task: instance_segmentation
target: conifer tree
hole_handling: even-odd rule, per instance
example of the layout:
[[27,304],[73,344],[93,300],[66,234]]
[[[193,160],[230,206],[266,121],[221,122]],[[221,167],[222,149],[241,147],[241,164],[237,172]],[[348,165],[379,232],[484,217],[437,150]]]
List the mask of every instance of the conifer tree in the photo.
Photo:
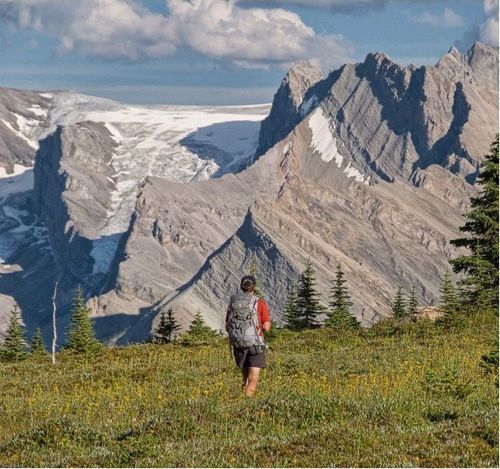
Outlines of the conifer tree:
[[392,306],[392,310],[395,318],[397,319],[401,319],[405,317],[407,313],[405,306],[405,301],[401,286],[399,286],[395,297]]
[[169,308],[166,314],[163,310],[161,313],[160,320],[157,327],[155,331],[155,335],[154,342],[158,344],[164,344],[172,342],[174,338],[175,334],[180,328],[180,326],[175,319],[172,308]]
[[340,264],[338,264],[336,272],[336,277],[332,284],[330,295],[330,300],[329,304],[330,308],[326,325],[336,327],[343,329],[359,329],[359,324],[356,318],[351,314],[350,309],[352,305],[349,292],[345,284],[344,272],[342,270]]
[[203,336],[207,334],[212,334],[214,331],[210,327],[206,325],[199,309],[190,325],[190,327],[188,331],[191,335],[196,336]]
[[256,280],[256,283],[255,288],[253,293],[257,296],[257,297],[262,298],[261,285],[260,279],[258,274],[257,271],[257,264],[256,259],[254,254],[253,253],[250,262],[248,271],[248,275],[252,275]]
[[459,310],[459,304],[457,300],[454,284],[451,279],[450,272],[445,272],[440,289],[440,297],[439,308],[443,315],[438,319],[437,324],[444,326],[445,328],[449,328],[460,323]]
[[200,311],[198,310],[187,332],[183,334],[180,339],[180,342],[185,345],[201,345],[209,343],[218,335],[216,331],[212,330],[204,321]]
[[15,305],[11,311],[10,322],[2,345],[0,349],[0,358],[7,361],[15,361],[24,359],[27,355],[24,326],[22,325],[21,318],[17,305]]
[[98,351],[102,346],[98,340],[96,339],[92,321],[89,316],[91,310],[85,303],[82,290],[78,288],[74,299],[71,322],[68,332],[68,341],[66,348],[78,353],[90,353]]
[[299,314],[298,305],[297,289],[295,285],[293,285],[290,291],[287,302],[285,308],[285,312],[283,317],[284,327],[288,329],[295,330],[299,330],[301,326]]
[[32,338],[30,349],[31,349],[31,355],[36,356],[43,356],[48,354],[44,343],[42,338],[41,331],[39,327],[37,327]]
[[499,250],[499,224],[498,220],[499,202],[499,141],[498,133],[490,148],[490,153],[485,155],[477,181],[483,190],[480,196],[471,198],[471,210],[465,214],[467,221],[459,230],[469,236],[450,241],[456,247],[467,247],[471,254],[461,256],[451,261],[455,273],[464,273],[465,275],[461,282],[468,304],[481,308],[491,308],[497,311],[498,301],[499,268],[498,264]]
[[317,317],[324,312],[324,308],[320,303],[319,298],[320,296],[316,289],[316,278],[313,266],[310,260],[306,264],[305,269],[301,275],[299,284],[297,305],[298,307],[298,323],[299,329],[315,328],[320,326]]
[[410,296],[408,300],[407,307],[407,313],[408,315],[412,315],[416,313],[418,305],[418,301],[416,296],[416,292],[415,285],[412,285],[412,288]]

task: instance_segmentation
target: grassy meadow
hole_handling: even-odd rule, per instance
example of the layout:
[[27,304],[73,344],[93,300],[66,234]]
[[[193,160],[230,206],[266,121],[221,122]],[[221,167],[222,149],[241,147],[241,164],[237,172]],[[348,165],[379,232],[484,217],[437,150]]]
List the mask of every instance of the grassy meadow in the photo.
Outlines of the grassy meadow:
[[497,333],[497,317],[485,315],[458,331],[446,332],[425,321],[398,328],[390,322],[360,333],[342,334],[326,329],[296,333],[287,331],[279,333],[271,342],[267,366],[253,400],[245,398],[240,391],[240,375],[234,364],[226,341],[219,338],[213,344],[195,347],[142,345],[108,349],[93,358],[61,353],[55,366],[46,358],[31,359],[18,363],[0,363],[0,466],[197,466],[391,466],[498,467],[498,375],[484,371],[480,365],[481,357],[492,349]]

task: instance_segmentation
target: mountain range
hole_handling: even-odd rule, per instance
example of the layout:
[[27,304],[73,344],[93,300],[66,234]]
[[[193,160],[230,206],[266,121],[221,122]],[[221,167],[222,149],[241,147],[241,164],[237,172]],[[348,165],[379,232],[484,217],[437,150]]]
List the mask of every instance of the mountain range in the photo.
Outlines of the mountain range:
[[50,330],[53,288],[58,281],[57,302],[61,328],[68,324],[71,300],[79,284],[93,309],[97,335],[111,343],[125,343],[147,339],[161,311],[171,307],[184,328],[199,309],[210,327],[221,329],[228,296],[238,288],[239,279],[253,261],[274,319],[280,322],[287,297],[308,259],[315,265],[319,289],[326,300],[336,265],[341,264],[354,300],[353,313],[366,326],[390,314],[390,302],[399,285],[409,290],[414,284],[421,305],[436,303],[441,277],[449,269],[448,260],[459,252],[448,243],[457,236],[471,197],[477,193],[476,181],[481,160],[498,130],[498,50],[477,42],[465,55],[453,48],[434,66],[400,66],[382,53],[369,54],[363,63],[347,64],[324,77],[320,69],[307,61],[295,64],[286,74],[270,105],[227,107],[133,106],[65,91],[42,92],[0,89],[0,330],[5,327],[9,308],[18,303],[28,329]]

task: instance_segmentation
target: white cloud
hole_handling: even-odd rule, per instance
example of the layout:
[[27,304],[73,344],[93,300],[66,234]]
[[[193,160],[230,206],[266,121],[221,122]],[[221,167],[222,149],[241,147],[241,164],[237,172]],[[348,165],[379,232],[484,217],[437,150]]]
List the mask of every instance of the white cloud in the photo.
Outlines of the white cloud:
[[52,34],[60,38],[59,52],[78,51],[93,57],[134,60],[170,55],[175,49],[174,38],[166,27],[166,20],[164,16],[151,13],[137,2],[121,0],[86,0],[82,3],[71,0],[0,0],[0,20],[22,29],[31,29]]
[[429,25],[436,28],[449,27],[459,27],[463,25],[464,21],[462,17],[454,11],[448,8],[445,8],[442,13],[435,13],[425,12],[413,18],[415,22]]
[[373,8],[382,7],[386,4],[387,0],[239,0],[240,3],[255,4],[259,3],[270,6],[274,6],[278,4],[285,5],[295,5],[313,8],[320,8],[327,9],[338,12],[361,12],[364,10]]
[[305,25],[298,15],[282,8],[241,8],[235,0],[165,0],[169,12],[164,15],[151,12],[136,0],[86,0],[80,3],[73,0],[0,0],[0,21],[22,29],[31,29],[52,34],[60,39],[59,52],[66,53],[74,51],[102,59],[122,59],[135,61],[172,55],[179,47],[187,46],[196,52],[214,58],[227,61],[241,67],[266,67],[270,65],[287,65],[296,60],[314,58],[326,66],[337,65],[346,61],[352,51],[352,46],[341,35],[319,35],[311,28]]
[[172,27],[177,38],[192,49],[205,55],[219,59],[228,59],[241,66],[265,66],[272,63],[287,65],[295,60],[303,58],[313,58],[321,62],[333,61],[339,63],[347,60],[351,47],[340,35],[318,36],[313,29],[305,25],[297,14],[283,9],[240,8],[231,0],[192,0],[188,2],[181,0],[167,0]]
[[486,18],[486,21],[480,26],[479,31],[479,36],[480,40],[495,47],[499,46],[499,0],[484,0],[483,7]]

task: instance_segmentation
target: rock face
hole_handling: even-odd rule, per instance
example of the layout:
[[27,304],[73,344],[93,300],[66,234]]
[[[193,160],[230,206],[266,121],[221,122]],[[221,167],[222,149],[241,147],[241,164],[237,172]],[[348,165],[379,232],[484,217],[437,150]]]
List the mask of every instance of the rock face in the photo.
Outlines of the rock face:
[[47,116],[50,106],[51,99],[46,95],[34,92],[3,88],[0,94],[0,173],[10,174],[14,172],[14,165],[32,166],[38,146],[37,140],[49,127]]
[[[273,104],[269,116],[262,122],[259,137],[259,145],[256,152],[257,157],[263,154],[270,148],[285,137],[301,119],[300,108],[303,103],[304,96],[309,89],[323,78],[321,70],[316,66],[309,62],[298,62],[287,73],[274,97]],[[310,101],[308,105],[314,104]]]
[[111,208],[111,194],[115,188],[110,164],[115,143],[109,131],[101,124],[89,121],[63,127],[58,127],[56,131],[41,142],[34,169],[34,183],[33,197],[36,211],[48,228],[55,258],[58,264],[64,266],[67,274],[71,274],[81,282],[90,283],[94,265],[96,261],[91,255],[94,240],[99,238],[99,233],[106,221],[108,212]]
[[[75,286],[81,283],[94,310],[98,335],[114,344],[147,339],[161,311],[173,306],[177,318],[185,328],[199,309],[211,327],[222,328],[228,296],[235,290],[253,258],[274,319],[280,321],[287,295],[309,259],[316,267],[319,288],[325,303],[336,266],[341,263],[353,296],[353,312],[366,326],[390,314],[390,302],[397,286],[415,287],[421,304],[434,304],[449,258],[457,254],[448,241],[458,236],[470,196],[477,192],[473,184],[482,154],[486,153],[498,127],[498,50],[477,43],[465,56],[452,48],[435,67],[400,67],[382,53],[370,54],[362,64],[345,65],[323,79],[319,69],[308,63],[299,63],[288,72],[275,96],[271,111],[256,132],[254,109],[234,110],[137,109],[104,100],[55,94],[28,99],[46,99],[47,119],[35,160],[33,191],[10,195],[0,203],[0,253],[9,252],[0,268],[0,303],[18,302],[31,328],[49,323],[50,292],[56,279],[61,279],[61,296],[58,303],[64,324]],[[38,291],[32,299],[27,291],[26,275],[32,275]],[[0,190],[8,191],[9,181],[0,178]],[[18,145],[14,129],[11,139]]]
[[472,182],[477,174],[480,157],[487,152],[491,137],[498,129],[497,103],[498,93],[498,49],[477,43],[463,56],[454,47],[433,67],[400,67],[382,53],[369,54],[363,63],[343,66],[301,94],[302,106],[294,107],[292,103],[297,103],[286,91],[286,78],[275,97],[270,115],[262,127],[259,149],[265,149],[280,139],[307,114],[321,110],[323,118],[329,122],[330,130],[342,152],[365,175],[372,173],[387,181],[393,181],[396,176],[410,182],[416,171],[437,164],[465,177]]

